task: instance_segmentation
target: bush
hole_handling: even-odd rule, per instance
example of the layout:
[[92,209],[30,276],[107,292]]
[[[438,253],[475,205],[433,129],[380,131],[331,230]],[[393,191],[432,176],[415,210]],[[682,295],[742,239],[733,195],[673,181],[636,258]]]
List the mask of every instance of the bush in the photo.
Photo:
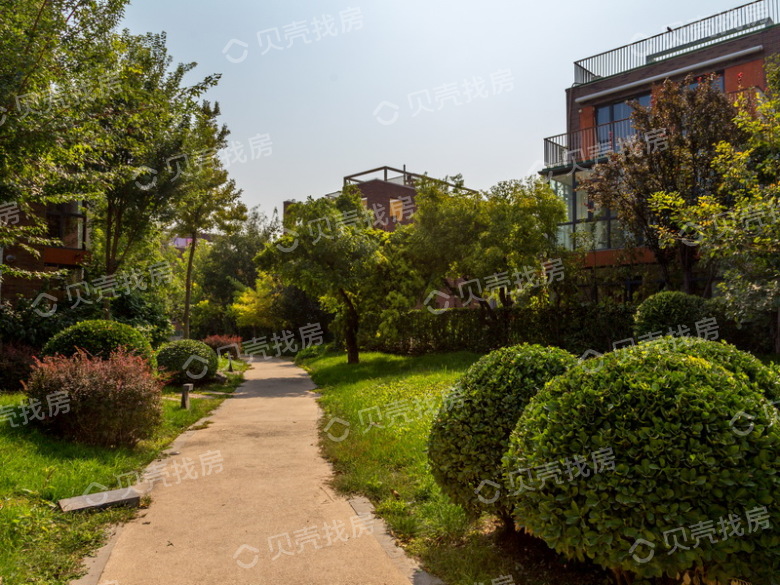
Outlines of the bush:
[[450,309],[437,316],[425,309],[411,311],[401,315],[389,326],[382,328],[382,335],[375,335],[370,327],[362,328],[363,341],[366,348],[390,353],[419,354],[436,352],[469,351],[484,353],[503,347],[524,343],[561,347],[579,356],[590,349],[598,351],[611,347],[612,343],[632,336],[634,305],[607,302],[594,304],[581,304],[563,307],[544,305],[531,307],[501,308],[494,310],[495,318],[490,318],[483,310],[467,309]]
[[670,328],[676,332],[680,326],[688,327],[695,334],[695,322],[711,316],[707,300],[701,297],[674,291],[664,291],[650,296],[638,306],[634,319],[634,333],[637,337],[648,334],[659,332],[666,335]]
[[577,359],[563,349],[523,344],[498,350],[482,358],[472,366],[458,382],[434,421],[428,444],[428,455],[433,474],[441,489],[472,516],[488,511],[501,516],[508,527],[512,526],[511,509],[505,496],[498,488],[502,476],[501,459],[508,446],[509,437],[527,403],[545,383],[577,363]]
[[52,337],[43,348],[43,354],[49,356],[55,355],[72,356],[81,348],[93,357],[107,358],[120,348],[125,348],[128,352],[148,360],[153,358],[152,348],[148,340],[139,332],[129,325],[113,321],[101,320],[89,320],[75,324],[61,331]]
[[769,401],[780,404],[780,377],[767,366],[751,354],[740,350],[724,341],[716,342],[694,337],[679,338],[665,337],[660,339],[642,344],[657,350],[675,352],[695,357],[700,357],[720,366],[732,373],[746,378],[748,382],[757,386]]
[[196,340],[179,340],[162,345],[157,354],[157,360],[158,368],[172,376],[171,382],[179,384],[186,383],[203,383],[213,378],[217,370],[218,362],[216,352],[204,343]]
[[0,392],[16,392],[22,389],[22,382],[27,379],[31,371],[35,361],[34,357],[36,353],[34,349],[28,346],[20,344],[16,344],[4,343],[0,349]]
[[[104,359],[94,358],[81,351],[70,357],[61,356],[47,357],[36,363],[25,389],[30,398],[39,401],[43,407],[44,420],[40,423],[44,429],[68,440],[107,447],[134,446],[138,441],[151,437],[161,420],[161,384],[155,377],[148,362],[142,358],[121,350]],[[64,401],[59,413],[50,405],[56,402],[54,394]]]
[[217,353],[219,357],[224,357],[224,354],[228,354],[234,359],[238,359],[241,348],[242,339],[240,336],[220,335],[212,335],[203,339],[203,343],[207,345]]
[[[734,577],[770,583],[780,570],[780,509],[774,505],[780,497],[780,431],[777,414],[758,390],[725,369],[706,360],[642,344],[598,357],[596,369],[590,361],[574,367],[548,384],[530,401],[512,434],[504,464],[506,489],[512,490],[516,519],[556,550],[576,559],[590,558],[602,566],[644,577],[674,576],[694,567],[704,567],[708,578],[727,582]],[[771,527],[722,538],[717,528],[720,520],[734,514],[746,526],[746,515],[766,506]],[[754,414],[752,432],[734,432],[733,417],[757,402],[765,406]],[[679,530],[689,531],[696,525],[713,527],[713,542],[705,535],[700,541],[682,540]],[[675,530],[685,548],[673,552],[663,539]]]

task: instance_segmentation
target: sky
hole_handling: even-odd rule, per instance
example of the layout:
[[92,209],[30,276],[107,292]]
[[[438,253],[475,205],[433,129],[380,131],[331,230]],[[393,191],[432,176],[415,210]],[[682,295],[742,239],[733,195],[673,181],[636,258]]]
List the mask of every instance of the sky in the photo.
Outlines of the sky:
[[189,79],[193,82],[215,72],[222,75],[219,85],[205,97],[220,104],[223,121],[231,131],[231,147],[222,154],[230,173],[243,192],[243,201],[269,215],[286,200],[320,196],[341,189],[344,176],[386,165],[440,178],[461,173],[468,187],[484,190],[503,180],[524,178],[541,168],[544,138],[565,132],[565,89],[573,84],[574,62],[740,5],[739,0],[656,0],[649,2],[618,0],[549,0],[544,2],[521,0],[264,0],[132,0],[122,25],[134,33],[167,32],[169,52],[176,62],[198,62]]

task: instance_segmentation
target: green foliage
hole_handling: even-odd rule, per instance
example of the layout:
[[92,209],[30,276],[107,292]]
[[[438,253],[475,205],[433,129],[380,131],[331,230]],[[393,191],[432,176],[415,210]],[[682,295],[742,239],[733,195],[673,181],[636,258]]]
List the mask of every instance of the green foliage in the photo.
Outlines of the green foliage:
[[66,439],[86,444],[109,447],[134,446],[141,440],[151,437],[161,420],[161,385],[154,375],[149,364],[145,359],[120,350],[103,359],[93,358],[82,351],[68,357],[60,355],[47,357],[36,365],[26,386],[26,393],[44,405],[52,394],[64,392],[68,405],[53,417],[49,411],[40,425],[47,431]]
[[172,377],[172,382],[179,384],[188,383],[204,383],[213,378],[218,366],[218,358],[216,352],[203,342],[194,340],[178,340],[163,345],[156,354],[158,367],[161,371]]
[[[317,199],[309,198],[306,202],[290,205],[285,216],[285,234],[272,243],[267,244],[257,258],[261,269],[279,275],[284,283],[295,286],[313,298],[318,298],[326,309],[340,316],[349,357],[351,363],[359,362],[358,333],[372,294],[371,275],[381,260],[381,249],[388,239],[387,234],[371,227],[370,214],[366,212],[362,204],[360,193],[355,187],[346,187],[338,197]],[[351,214],[355,221],[344,222],[345,214]],[[316,224],[321,231],[313,229]]]
[[634,335],[639,336],[659,332],[666,334],[670,328],[675,331],[681,326],[687,326],[694,335],[696,331],[694,323],[710,316],[707,300],[700,297],[676,291],[664,291],[650,296],[638,306],[635,316]]
[[500,349],[485,356],[472,366],[452,389],[433,424],[428,444],[428,452],[432,473],[442,490],[472,516],[476,516],[481,512],[493,512],[506,519],[510,518],[511,507],[505,493],[500,490],[502,471],[501,462],[508,445],[510,435],[529,400],[550,380],[578,362],[574,356],[561,349],[524,344]]
[[743,377],[750,383],[755,385],[766,398],[777,406],[780,399],[780,375],[751,354],[740,350],[725,341],[716,342],[695,337],[677,338],[669,336],[642,344],[657,351],[673,352],[704,359],[722,367],[738,377]]
[[[780,513],[774,504],[780,496],[780,478],[775,471],[780,463],[780,430],[776,411],[748,381],[705,359],[667,351],[663,345],[641,344],[585,362],[551,381],[528,405],[511,436],[510,447],[504,459],[505,483],[515,501],[515,519],[558,551],[572,558],[591,558],[600,565],[645,577],[676,576],[696,567],[704,568],[708,577],[726,582],[736,576],[756,582],[769,582],[780,569],[778,524]],[[707,521],[714,524],[731,513],[745,518],[745,512],[764,506],[768,509],[772,529],[757,529],[738,537],[706,539],[670,554],[663,533]],[[753,433],[736,433],[730,422],[737,413],[753,410],[756,405],[764,406],[753,416]],[[550,476],[543,482],[523,471],[559,464],[559,482]],[[586,478],[574,466],[569,477],[565,462],[584,457]],[[600,453],[612,460],[594,469]],[[636,561],[652,552],[655,556],[644,564]],[[529,478],[521,486],[517,478]]]
[[113,319],[132,326],[150,340],[152,347],[156,348],[168,340],[173,331],[171,320],[166,307],[162,300],[153,295],[141,294],[136,291],[121,295],[111,300],[111,314]]
[[122,348],[147,360],[151,360],[153,356],[151,345],[144,335],[131,326],[114,321],[100,320],[90,320],[77,323],[61,331],[52,337],[45,345],[42,354],[48,356],[58,355],[69,356],[74,355],[80,348],[93,357],[106,359],[117,350]]
[[483,353],[513,344],[526,343],[561,347],[579,356],[589,350],[601,351],[612,346],[613,342],[631,337],[634,307],[628,304],[600,303],[568,306],[540,305],[529,307],[500,308],[495,310],[496,318],[489,318],[481,311],[470,309],[450,309],[437,316],[426,310],[417,310],[402,314],[392,330],[388,329],[371,341],[368,346],[393,353],[416,354],[434,352],[467,350]]

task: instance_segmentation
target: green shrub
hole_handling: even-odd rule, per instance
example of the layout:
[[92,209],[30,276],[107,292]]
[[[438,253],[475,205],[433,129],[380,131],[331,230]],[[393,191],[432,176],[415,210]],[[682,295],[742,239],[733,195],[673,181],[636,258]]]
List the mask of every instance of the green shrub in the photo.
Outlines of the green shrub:
[[120,350],[105,358],[94,358],[81,351],[72,356],[59,355],[45,358],[36,364],[25,389],[29,397],[42,404],[43,420],[39,422],[45,430],[68,440],[107,447],[133,446],[139,441],[150,437],[161,421],[161,385],[154,375],[147,360]]
[[178,384],[187,383],[203,383],[213,378],[218,366],[218,358],[216,352],[204,343],[196,340],[177,340],[164,345],[157,351],[157,360],[158,368],[172,377],[171,381]]
[[59,354],[65,356],[73,355],[81,348],[93,357],[107,358],[114,352],[121,348],[125,348],[128,352],[149,360],[153,358],[152,348],[148,340],[139,332],[131,326],[113,321],[101,320],[88,320],[73,325],[61,331],[52,337],[43,348],[43,355],[51,356]]
[[510,435],[527,403],[545,383],[577,363],[577,358],[562,349],[523,344],[495,351],[477,361],[456,384],[434,422],[428,444],[428,455],[434,477],[445,493],[474,517],[481,512],[492,512],[503,518],[508,527],[512,525],[511,510],[500,488],[502,474],[501,459],[507,448]]
[[642,344],[647,347],[651,347],[658,350],[676,352],[695,357],[699,357],[721,366],[733,374],[745,376],[749,382],[756,385],[768,400],[780,407],[780,377],[767,366],[751,354],[740,350],[724,341],[716,342],[695,337],[677,338],[667,337]]
[[[572,558],[589,557],[602,566],[644,577],[674,576],[694,567],[703,567],[708,577],[725,583],[735,576],[758,583],[770,583],[780,570],[780,509],[776,504],[780,495],[780,429],[777,414],[758,390],[742,378],[706,360],[643,344],[597,357],[599,368],[576,366],[547,384],[529,403],[512,434],[504,463],[506,489],[511,491],[516,519],[556,550]],[[733,416],[758,402],[765,406],[754,414],[752,432],[734,432]],[[718,531],[719,521],[731,514],[741,518],[744,535],[723,538]],[[772,528],[747,531],[746,514],[766,506]],[[705,536],[698,543],[682,540],[680,528],[690,533],[692,525],[716,527],[712,542]],[[674,530],[687,550],[672,551],[664,542]]]
[[634,335],[639,336],[659,332],[666,335],[670,328],[676,332],[680,326],[688,327],[692,334],[696,334],[695,323],[711,316],[709,312],[708,301],[704,298],[675,291],[664,291],[650,296],[643,302],[639,306],[634,317]]

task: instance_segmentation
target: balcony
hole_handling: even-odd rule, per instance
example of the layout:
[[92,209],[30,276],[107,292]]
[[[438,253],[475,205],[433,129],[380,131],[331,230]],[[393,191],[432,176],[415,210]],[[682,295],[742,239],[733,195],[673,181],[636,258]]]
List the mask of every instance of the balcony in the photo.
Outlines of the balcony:
[[780,19],[780,0],[759,0],[622,47],[575,62],[575,85],[585,84],[616,75],[647,65],[653,64],[713,45],[774,26]]
[[[562,134],[544,139],[544,155],[545,165],[547,169],[592,162],[605,157],[611,152],[619,152],[624,142],[636,135],[630,118],[597,126],[586,128],[576,132]],[[750,111],[754,110],[764,92],[759,88],[753,87],[726,94],[730,102],[735,103],[742,97],[741,103]],[[654,138],[661,139],[662,135]]]

